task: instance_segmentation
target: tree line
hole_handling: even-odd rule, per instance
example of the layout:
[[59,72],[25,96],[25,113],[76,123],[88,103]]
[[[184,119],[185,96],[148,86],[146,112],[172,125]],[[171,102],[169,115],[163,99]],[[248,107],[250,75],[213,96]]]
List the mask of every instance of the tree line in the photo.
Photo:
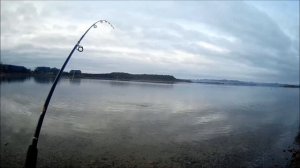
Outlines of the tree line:
[[[97,74],[83,73],[79,70],[72,70],[68,72],[63,72],[63,76],[66,76],[74,78],[86,78],[95,79],[116,80],[126,80],[143,81],[147,81],[168,82],[191,82],[187,80],[176,79],[174,76],[170,75],[145,74],[132,74],[121,72],[117,72],[107,73]],[[6,75],[15,74],[22,75],[43,76],[55,76],[59,71],[59,69],[54,67],[55,68],[41,66],[37,67],[33,70],[31,70],[23,66],[12,65],[4,64],[0,64],[0,72],[2,75]]]

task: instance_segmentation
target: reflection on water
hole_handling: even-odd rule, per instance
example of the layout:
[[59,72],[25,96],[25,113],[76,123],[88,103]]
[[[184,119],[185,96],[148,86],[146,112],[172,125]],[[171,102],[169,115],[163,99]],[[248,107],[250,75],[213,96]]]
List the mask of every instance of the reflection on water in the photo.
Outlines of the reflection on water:
[[69,80],[70,84],[79,85],[80,85],[81,82],[81,78],[70,78]]
[[31,77],[30,76],[22,75],[18,75],[14,76],[0,76],[0,83],[5,82],[24,82],[25,80],[29,80]]
[[33,78],[36,83],[46,84],[50,84],[49,83],[54,81],[55,78],[53,76],[52,78],[41,76],[34,76]]
[[[298,132],[299,123],[299,89],[283,88],[251,87],[227,86],[192,84],[163,84],[119,81],[107,81],[82,79],[78,81],[64,79],[59,83],[51,101],[40,135],[38,165],[42,167],[161,167],[268,167],[277,165],[281,167],[288,165],[291,154],[283,151],[293,145],[294,139]],[[43,103],[50,88],[51,83],[43,84],[34,79],[30,79],[23,82],[1,82],[1,167],[21,167],[24,162],[27,146],[30,142]]]

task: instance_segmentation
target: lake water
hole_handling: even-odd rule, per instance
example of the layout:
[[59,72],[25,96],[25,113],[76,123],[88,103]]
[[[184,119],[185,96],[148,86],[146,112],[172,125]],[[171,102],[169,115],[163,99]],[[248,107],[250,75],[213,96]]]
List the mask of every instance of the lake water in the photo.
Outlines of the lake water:
[[[258,87],[193,84],[189,83],[165,84],[81,79],[73,81],[68,79],[64,79],[58,84],[51,101],[43,125],[38,146],[38,167],[265,167],[278,166],[283,167],[289,164],[291,156],[286,150],[295,146],[295,138],[299,130],[299,89],[291,88]],[[27,148],[30,143],[41,109],[52,83],[48,81],[30,78],[25,80],[1,82],[1,167],[22,167],[25,160]]]

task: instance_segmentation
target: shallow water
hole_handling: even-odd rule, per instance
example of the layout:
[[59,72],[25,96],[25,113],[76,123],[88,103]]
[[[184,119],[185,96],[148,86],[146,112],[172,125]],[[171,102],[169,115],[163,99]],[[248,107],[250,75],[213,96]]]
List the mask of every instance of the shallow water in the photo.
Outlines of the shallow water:
[[[281,167],[288,165],[290,160],[290,153],[283,151],[294,145],[294,141],[299,129],[299,89],[288,88],[234,86],[212,85],[184,83],[172,84],[165,84],[134,82],[93,80],[84,79],[80,80],[73,80],[63,79],[56,88],[48,109],[41,132],[39,143],[38,167],[202,167],[269,167],[277,165]],[[23,167],[26,151],[34,131],[43,104],[51,85],[50,80],[32,79],[26,79],[17,81],[7,81],[1,82],[1,167]]]

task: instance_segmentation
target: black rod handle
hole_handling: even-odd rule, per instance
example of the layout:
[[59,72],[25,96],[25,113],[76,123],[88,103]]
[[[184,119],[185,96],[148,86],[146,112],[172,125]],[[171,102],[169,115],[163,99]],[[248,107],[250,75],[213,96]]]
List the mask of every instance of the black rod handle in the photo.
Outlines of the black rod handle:
[[27,154],[25,164],[25,168],[36,168],[36,164],[38,151],[37,146],[33,144],[32,144],[28,147]]

